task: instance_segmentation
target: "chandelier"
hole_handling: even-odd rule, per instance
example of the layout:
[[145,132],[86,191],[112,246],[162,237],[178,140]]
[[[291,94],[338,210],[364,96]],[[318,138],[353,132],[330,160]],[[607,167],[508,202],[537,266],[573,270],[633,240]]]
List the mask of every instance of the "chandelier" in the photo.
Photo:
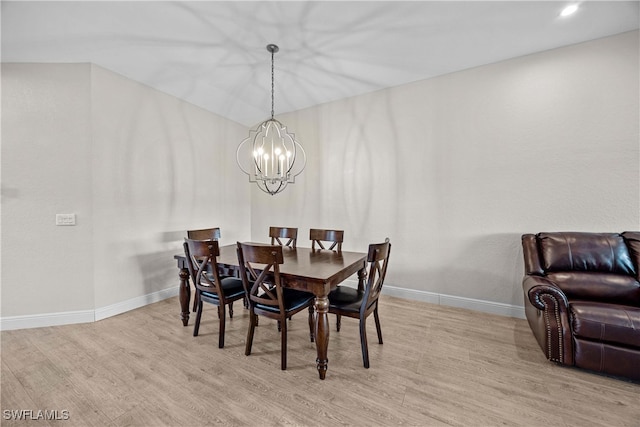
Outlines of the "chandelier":
[[270,44],[265,47],[271,54],[271,118],[263,122],[249,132],[249,136],[241,142],[237,149],[236,158],[238,164],[242,171],[249,176],[249,182],[255,182],[261,190],[269,194],[274,195],[284,190],[289,183],[295,183],[295,177],[301,173],[306,165],[306,155],[303,148],[295,138],[295,134],[289,133],[284,125],[274,118],[274,54],[280,50],[276,44]]

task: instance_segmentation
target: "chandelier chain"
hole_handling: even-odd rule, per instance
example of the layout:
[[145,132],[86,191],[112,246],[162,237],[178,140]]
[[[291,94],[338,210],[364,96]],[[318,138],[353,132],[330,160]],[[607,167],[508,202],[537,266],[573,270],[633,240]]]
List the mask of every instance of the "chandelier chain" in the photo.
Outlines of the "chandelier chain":
[[274,53],[275,53],[273,49],[271,51],[271,119],[274,119]]

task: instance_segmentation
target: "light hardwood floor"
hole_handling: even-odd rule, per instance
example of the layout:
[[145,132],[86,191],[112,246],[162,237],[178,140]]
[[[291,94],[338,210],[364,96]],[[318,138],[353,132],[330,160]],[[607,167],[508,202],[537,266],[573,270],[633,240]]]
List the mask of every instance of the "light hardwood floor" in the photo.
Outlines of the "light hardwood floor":
[[[280,371],[279,340],[275,322],[262,318],[255,334],[252,356],[243,355],[249,316],[238,302],[234,319],[227,322],[226,348],[217,349],[218,323],[214,306],[206,305],[199,337],[192,337],[193,315],[189,327],[181,326],[177,297],[95,323],[2,332],[1,351],[1,425],[125,426],[304,425],[391,426],[640,426],[640,384],[559,366],[545,360],[524,319],[509,318],[384,296],[379,303],[384,345],[377,344],[373,318],[368,326],[371,367],[368,371],[362,367],[357,321],[345,318],[341,332],[335,332],[335,317],[330,317],[332,328],[329,346],[329,368],[326,381],[319,381],[315,365],[315,348],[308,338],[307,313],[298,315],[289,322],[288,371]],[[26,420],[6,420],[6,410],[29,410],[68,411],[68,421]]]

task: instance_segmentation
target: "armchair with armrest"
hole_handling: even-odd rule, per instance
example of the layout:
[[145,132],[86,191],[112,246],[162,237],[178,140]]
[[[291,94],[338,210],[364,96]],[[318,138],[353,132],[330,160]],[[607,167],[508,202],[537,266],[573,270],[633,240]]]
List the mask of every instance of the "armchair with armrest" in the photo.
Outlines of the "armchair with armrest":
[[606,233],[551,232],[523,235],[522,240],[525,270],[523,285],[526,317],[537,341],[548,359],[558,363],[616,376],[640,380],[640,232]]

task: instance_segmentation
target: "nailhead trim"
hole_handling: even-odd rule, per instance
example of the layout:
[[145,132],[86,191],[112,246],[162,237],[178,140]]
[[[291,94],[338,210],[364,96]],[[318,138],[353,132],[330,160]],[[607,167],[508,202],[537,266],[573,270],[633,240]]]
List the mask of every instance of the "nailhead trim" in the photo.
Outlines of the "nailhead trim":
[[[544,314],[547,333],[547,340],[548,344],[547,353],[547,358],[552,361],[563,363],[564,358],[563,355],[563,334],[561,324],[558,301],[552,294],[542,294],[536,296],[537,301],[541,303],[545,307]],[[554,314],[558,332],[558,340],[559,358],[557,359],[552,357],[551,350],[551,344],[552,334],[549,315],[550,310],[549,308],[549,304],[546,299],[550,299],[553,303],[553,312]]]

